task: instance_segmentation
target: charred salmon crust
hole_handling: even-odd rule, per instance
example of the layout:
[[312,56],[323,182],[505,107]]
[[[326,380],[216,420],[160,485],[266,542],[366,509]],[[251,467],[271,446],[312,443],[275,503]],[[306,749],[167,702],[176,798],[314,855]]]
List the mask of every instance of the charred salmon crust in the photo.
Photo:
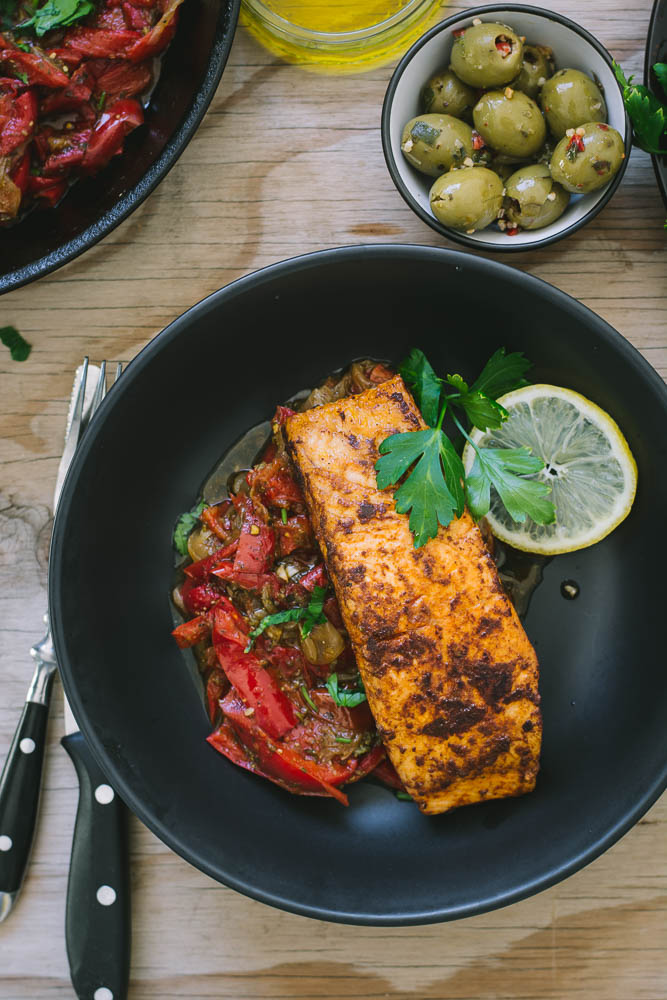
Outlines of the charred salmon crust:
[[407,516],[396,514],[392,490],[377,490],[375,472],[379,444],[391,434],[423,428],[420,411],[398,375],[373,389],[290,417],[286,425],[288,448],[301,479],[314,529],[329,570],[373,714],[391,760],[410,794],[425,814],[437,814],[467,804],[526,793],[535,787],[541,741],[537,657],[505,592],[479,530],[467,511],[420,549],[414,549]]

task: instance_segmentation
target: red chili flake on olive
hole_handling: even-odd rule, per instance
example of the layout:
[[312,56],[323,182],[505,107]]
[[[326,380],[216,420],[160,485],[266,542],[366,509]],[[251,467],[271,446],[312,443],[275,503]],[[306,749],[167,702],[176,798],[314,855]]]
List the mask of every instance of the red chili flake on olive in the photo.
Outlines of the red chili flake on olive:
[[598,127],[603,130],[606,131],[610,130],[609,129],[609,126],[606,124],[602,123],[598,123]]
[[476,130],[472,130],[472,144],[474,150],[479,150],[484,148],[485,144],[484,140]]
[[514,227],[506,229],[506,234],[509,236],[514,236],[518,234],[519,234],[520,230],[518,227]]
[[453,30],[452,33],[455,38],[458,38],[464,35],[466,29],[456,29],[458,30]]

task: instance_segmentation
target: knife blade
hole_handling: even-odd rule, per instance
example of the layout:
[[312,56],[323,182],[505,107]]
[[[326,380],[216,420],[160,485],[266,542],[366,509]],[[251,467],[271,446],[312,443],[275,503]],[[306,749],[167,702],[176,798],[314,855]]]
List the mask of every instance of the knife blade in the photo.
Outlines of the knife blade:
[[65,695],[64,708],[66,735],[60,740],[75,766],[79,784],[79,799],[73,837],[66,905],[66,943],[72,983],[79,1000],[126,1000],[129,981],[131,942],[130,875],[128,844],[128,811],[110,785],[85,741]]
[[[54,677],[57,665],[49,628],[47,634],[30,651],[36,665],[24,707],[0,779],[0,923],[11,912],[22,886],[33,842],[40,797],[47,724]],[[65,442],[56,480],[53,505],[55,515],[63,482],[77,446],[84,420],[90,414],[95,397],[95,379],[88,376],[101,371],[89,365],[87,357],[75,373],[66,425]],[[44,620],[48,627],[48,615]]]

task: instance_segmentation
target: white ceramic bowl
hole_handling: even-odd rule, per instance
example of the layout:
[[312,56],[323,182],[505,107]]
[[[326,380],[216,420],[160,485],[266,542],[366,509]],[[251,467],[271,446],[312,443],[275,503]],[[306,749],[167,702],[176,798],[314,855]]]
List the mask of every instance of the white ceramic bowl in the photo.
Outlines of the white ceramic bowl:
[[[382,113],[382,139],[386,161],[393,180],[404,199],[425,222],[444,236],[475,249],[512,252],[534,248],[552,243],[575,231],[592,219],[610,199],[620,183],[628,163],[631,146],[631,128],[625,112],[621,92],[614,75],[611,56],[593,36],[577,24],[557,13],[520,4],[495,4],[467,10],[448,18],[430,30],[410,48],[397,67],[388,86]],[[404,157],[400,148],[402,130],[408,121],[420,113],[420,91],[434,73],[449,66],[454,31],[471,25],[474,18],[507,24],[530,43],[550,46],[553,50],[557,69],[570,68],[578,69],[599,81],[607,106],[607,122],[624,137],[626,157],[620,169],[608,185],[590,194],[572,196],[566,211],[553,224],[538,230],[521,230],[516,236],[509,236],[494,226],[470,234],[462,233],[440,223],[431,212],[429,194],[434,179],[416,170]]]

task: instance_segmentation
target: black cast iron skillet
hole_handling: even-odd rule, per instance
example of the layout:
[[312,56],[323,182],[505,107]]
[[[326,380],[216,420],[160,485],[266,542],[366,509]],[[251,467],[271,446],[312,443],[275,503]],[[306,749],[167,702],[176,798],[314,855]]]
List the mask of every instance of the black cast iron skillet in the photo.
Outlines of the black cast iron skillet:
[[228,56],[237,22],[240,0],[187,0],[180,9],[178,28],[163,60],[159,79],[146,112],[145,123],[126,138],[123,155],[114,158],[97,176],[78,180],[56,208],[31,212],[24,220],[10,227],[0,227],[0,293],[6,292],[53,271],[88,249],[109,233],[138,207],[170,170],[189,142],[202,119],[219,83]]
[[[316,253],[267,268],[218,291],[171,324],[133,361],[96,416],[72,465],[59,506],[50,564],[52,625],[65,686],[81,728],[115,788],[143,821],[175,851],[219,881],[267,903],[319,918],[359,923],[402,924],[457,918],[506,904],[552,885],[596,857],[634,824],[665,787],[667,692],[664,652],[666,537],[663,524],[667,484],[667,389],[645,360],[605,322],[560,291],[515,269],[458,252],[412,246],[367,246]],[[540,656],[545,735],[541,771],[535,793],[429,819],[382,787],[363,782],[350,788],[350,809],[328,800],[295,797],[230,764],[204,742],[209,728],[199,693],[170,635],[171,532],[177,515],[190,507],[214,462],[245,429],[272,415],[274,405],[358,356],[401,359],[412,345],[425,349],[438,371],[474,376],[497,346],[525,351],[535,364],[532,378],[568,386],[592,398],[619,422],[639,463],[639,492],[631,515],[610,537],[591,549],[552,560],[532,601],[525,626]],[[579,600],[564,601],[559,586],[567,577],[580,583]]]

